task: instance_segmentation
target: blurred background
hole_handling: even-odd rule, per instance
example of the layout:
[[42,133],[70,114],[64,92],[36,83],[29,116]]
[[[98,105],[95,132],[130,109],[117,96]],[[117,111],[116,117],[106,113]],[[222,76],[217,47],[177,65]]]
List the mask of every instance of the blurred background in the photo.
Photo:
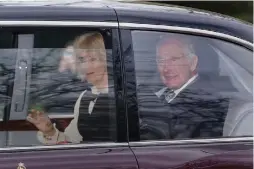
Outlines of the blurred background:
[[151,3],[172,5],[176,5],[195,8],[206,10],[223,14],[231,16],[248,22],[253,23],[253,1],[138,1],[142,3],[147,3],[147,4]]

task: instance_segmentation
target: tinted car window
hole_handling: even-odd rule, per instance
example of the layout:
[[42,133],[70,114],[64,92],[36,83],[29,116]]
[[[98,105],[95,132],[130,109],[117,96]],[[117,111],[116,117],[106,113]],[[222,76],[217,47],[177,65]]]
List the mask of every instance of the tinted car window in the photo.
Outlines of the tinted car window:
[[0,60],[0,101],[1,99],[0,106],[0,147],[2,147],[6,145],[6,138],[7,140],[5,129],[6,131],[6,117],[9,115],[10,109],[11,98],[13,93],[13,85],[15,74],[15,68],[17,53],[17,48],[14,47],[16,46],[12,43],[12,39],[16,36],[11,33],[12,32],[5,31],[1,31],[0,34],[0,55],[1,53]]
[[15,36],[10,33],[11,32],[5,32],[5,31],[0,33],[0,40],[1,60],[0,58],[1,65],[0,69],[1,75],[1,79],[0,84],[1,82],[1,87],[0,89],[1,93],[0,115],[0,119],[3,119],[4,113],[7,107],[5,106],[11,101],[10,99],[12,92],[12,88],[15,70],[15,65],[16,59],[17,49],[14,49],[14,47],[12,44],[12,38]]
[[[26,105],[20,113],[11,112],[13,121],[15,121],[17,126],[22,127],[11,132],[13,136],[9,138],[9,146],[25,146],[49,144],[44,137],[43,132],[39,132],[37,126],[33,124],[27,119],[34,109],[39,112],[44,112],[50,119],[60,134],[56,137],[61,141],[52,142],[51,144],[76,143],[89,143],[107,141],[115,141],[115,118],[116,114],[115,109],[115,100],[113,74],[112,51],[112,38],[110,29],[106,29],[102,30],[98,29],[64,28],[35,28],[32,30],[29,29],[26,31],[31,37],[30,41],[21,41],[24,43],[31,43],[32,49],[23,49],[27,55],[30,55],[27,68],[26,94],[24,97],[24,102]],[[83,51],[87,50],[86,48],[74,49],[74,44],[85,39],[85,35],[96,33],[101,35],[105,46],[105,59],[100,48],[91,48],[90,50],[101,54],[104,58],[95,58],[94,54],[89,52],[88,60],[80,60],[77,51]],[[96,82],[102,80],[99,78],[105,78],[108,83],[106,88],[103,86],[100,88],[95,87]],[[105,60],[105,65],[100,62]],[[66,135],[66,128],[69,134]],[[77,142],[77,135],[80,140]],[[68,138],[64,142],[64,137]],[[97,43],[93,41],[89,43]],[[79,42],[81,44],[84,42]]]
[[[252,135],[252,110],[252,84],[253,74],[251,69],[253,60],[251,51],[245,48],[226,41],[203,37],[172,33],[148,31],[132,31],[132,38],[134,54],[137,88],[138,107],[140,128],[140,136],[141,140],[187,139],[194,138],[216,138],[232,136],[245,136]],[[247,125],[243,125],[248,118]]]

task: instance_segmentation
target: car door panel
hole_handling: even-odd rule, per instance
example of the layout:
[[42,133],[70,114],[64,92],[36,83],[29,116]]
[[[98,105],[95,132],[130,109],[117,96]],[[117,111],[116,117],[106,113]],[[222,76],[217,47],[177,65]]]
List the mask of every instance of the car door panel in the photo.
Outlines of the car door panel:
[[248,169],[252,168],[253,164],[252,157],[253,153],[253,149],[251,141],[247,142],[243,142],[235,143],[231,142],[223,143],[189,144],[180,145],[167,143],[167,145],[160,144],[156,145],[150,144],[152,145],[142,146],[137,147],[132,145],[132,149],[136,157],[139,164],[140,169],[164,168],[171,169],[193,169],[197,168],[216,169],[220,168],[223,169],[241,169]]
[[[128,30],[124,25],[121,30],[122,44],[122,50],[126,72],[126,97],[128,97],[128,118],[130,146],[136,157],[140,169],[152,169],[156,168],[165,169],[238,169],[249,169],[253,168],[253,139],[252,135],[246,135],[240,133],[237,137],[229,135],[224,137],[220,136],[210,136],[208,131],[207,136],[191,137],[183,135],[175,138],[164,134],[168,137],[159,137],[176,126],[183,130],[174,130],[181,134],[185,132],[191,131],[191,118],[193,117],[193,121],[198,122],[194,116],[187,116],[196,110],[194,109],[180,112],[187,121],[180,122],[176,125],[170,120],[170,110],[174,115],[178,113],[177,109],[166,109],[165,113],[159,110],[163,105],[158,104],[160,101],[159,96],[157,101],[156,92],[161,89],[149,90],[149,88],[160,84],[162,75],[156,72],[158,68],[156,57],[156,47],[156,43],[149,44],[153,41],[157,42],[167,36],[165,32],[148,26],[145,28],[141,26],[136,25]],[[154,36],[149,39],[147,34],[139,37],[131,36],[131,32],[147,31],[146,28],[150,28],[154,31],[149,32],[152,34],[157,31],[161,33],[160,36]],[[188,106],[187,102],[188,98],[181,102],[177,108],[184,109],[184,106]],[[204,68],[211,66],[214,70],[214,67],[209,59],[203,59],[209,62],[203,64]],[[208,118],[209,111],[201,111],[200,114]],[[141,137],[141,131],[147,126],[147,132],[143,132],[147,137]],[[205,55],[214,60],[213,55],[209,56],[209,51],[204,49]],[[244,50],[248,54],[244,55],[247,61],[252,51]],[[219,109],[214,111],[217,118],[221,118]],[[167,73],[177,76],[178,72],[173,70]],[[140,83],[137,82],[142,82],[148,84],[138,88]],[[142,100],[138,98],[139,92],[143,94]],[[142,120],[155,123],[142,124]],[[210,129],[212,130],[216,128],[216,124],[212,124]],[[240,46],[234,46],[229,48],[232,50]],[[155,96],[156,100],[150,100],[151,96]],[[201,132],[204,129],[201,127],[196,130]],[[204,107],[211,104],[200,104]],[[168,126],[162,125],[165,120]],[[181,116],[175,116],[176,121]],[[212,105],[209,110],[214,109]],[[143,120],[147,114],[148,118]],[[165,65],[166,68],[172,65]],[[230,86],[223,86],[230,89]],[[142,90],[146,91],[144,93],[140,92]],[[244,98],[249,98],[246,94]],[[202,98],[199,102],[206,99]],[[215,73],[210,70],[208,72]],[[222,103],[221,99],[218,103]],[[147,105],[143,103],[147,101]],[[141,106],[143,104],[148,107]],[[141,113],[143,110],[145,113]],[[224,129],[222,127],[220,131]],[[169,104],[168,102],[165,107]]]
[[92,145],[88,146],[75,146],[77,145],[70,146],[66,145],[65,148],[54,149],[50,147],[47,148],[43,147],[40,151],[40,148],[32,148],[25,150],[14,149],[7,152],[3,151],[0,154],[0,169],[8,169],[17,168],[19,163],[23,163],[26,169],[33,168],[39,169],[42,168],[54,169],[58,168],[65,169],[73,169],[71,168],[80,169],[114,169],[118,168],[127,169],[137,169],[137,164],[135,158],[133,154],[130,150],[128,146],[113,146],[97,147]]
[[[75,15],[72,15],[70,20],[70,15],[66,14],[66,10],[62,10],[55,13],[51,10],[52,15],[47,15],[44,10],[40,10],[38,14],[43,21],[42,23],[46,23],[48,19],[54,17],[59,19],[60,15],[68,21],[58,21],[67,26],[60,25],[60,32],[64,29],[68,29],[73,20],[80,20],[81,25],[75,27],[74,29],[78,29],[82,34],[87,31],[91,31],[91,28],[106,33],[102,36],[109,38],[106,40],[113,44],[105,43],[106,48],[110,50],[109,56],[113,67],[117,69],[114,73],[115,92],[117,112],[117,124],[112,126],[117,127],[116,136],[112,143],[100,143],[94,142],[87,144],[55,145],[57,146],[43,146],[37,139],[36,135],[38,130],[26,120],[28,105],[27,100],[33,101],[30,96],[26,96],[25,100],[19,100],[25,97],[16,97],[17,93],[10,93],[10,97],[16,98],[12,105],[8,104],[10,110],[5,115],[6,121],[0,123],[0,133],[7,137],[1,137],[1,142],[3,139],[3,145],[0,149],[0,169],[6,169],[17,168],[20,164],[20,169],[39,168],[87,169],[112,169],[116,168],[129,169],[138,169],[137,163],[134,155],[127,143],[127,128],[125,111],[123,107],[122,83],[121,76],[123,71],[119,68],[121,64],[119,56],[119,38],[117,26],[117,20],[114,9],[104,8],[95,8],[89,12],[83,8],[79,11],[75,11]],[[33,52],[32,57],[26,57],[30,67],[23,66],[28,69],[26,73],[16,74],[16,79],[23,80],[21,84],[13,84],[23,90],[21,96],[32,92],[31,82],[35,83],[39,88],[37,93],[46,92],[40,90],[43,86],[38,82],[47,83],[44,81],[36,81],[39,77],[39,73],[48,71],[43,69],[44,67],[51,68],[51,61],[47,62],[49,66],[42,62],[45,60],[35,60],[39,56],[43,57],[48,55],[44,54],[43,50],[49,53],[49,48],[61,48],[66,45],[65,40],[73,40],[71,36],[79,32],[71,30],[64,34],[65,38],[58,34],[59,31],[54,32],[54,30],[59,28],[55,23],[49,21],[54,28],[44,27],[40,25],[30,25],[26,26],[26,21],[21,21],[24,25],[12,26],[11,22],[6,25],[11,33],[11,37],[16,36],[10,39],[12,44],[15,44],[15,49],[19,48],[21,44],[29,45],[27,52]],[[60,102],[62,104],[57,104],[56,108],[60,113],[53,113],[49,115],[52,121],[61,132],[65,129],[73,118],[73,106],[80,93],[86,86],[75,75],[74,84],[67,86],[65,90],[70,88],[77,92],[65,98],[59,96],[55,98],[54,102],[48,101],[50,105]],[[21,9],[16,12],[12,10],[10,13],[14,21],[20,11],[25,18],[31,19],[29,10]],[[71,80],[65,78],[61,79],[62,75],[60,72],[56,75],[51,77],[44,75],[44,79],[48,77],[48,79],[53,78],[57,83],[58,77],[61,80]],[[45,95],[54,93],[51,90],[56,90],[54,85],[50,84]],[[22,36],[27,38],[27,34],[32,35],[29,44],[25,39],[21,41]],[[26,105],[18,107],[19,111],[13,111],[17,102]],[[14,73],[20,69],[15,64],[19,59],[14,59]],[[58,109],[67,106],[68,112]],[[77,87],[75,81],[78,85],[82,83],[82,87]],[[105,21],[105,26],[101,21]],[[66,91],[61,92],[65,95]],[[107,33],[106,30],[112,30]],[[22,112],[17,115],[16,112]],[[40,48],[43,49],[41,54]],[[42,30],[50,30],[44,32]],[[26,79],[20,76],[23,75]],[[23,54],[27,56],[27,53]]]

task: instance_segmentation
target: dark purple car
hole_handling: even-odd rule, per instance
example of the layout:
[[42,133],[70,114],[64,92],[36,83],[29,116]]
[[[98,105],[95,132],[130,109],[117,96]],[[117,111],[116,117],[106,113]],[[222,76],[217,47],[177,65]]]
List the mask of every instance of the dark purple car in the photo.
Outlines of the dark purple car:
[[[253,28],[251,24],[218,14],[173,6],[162,6],[117,2],[51,2],[17,3],[3,3],[0,7],[0,138],[0,169],[165,169],[253,169]],[[89,83],[81,77],[75,67],[77,63],[73,54],[66,50],[80,34],[98,31],[103,37],[107,55],[108,77],[111,77],[110,82],[111,99],[104,102],[100,109],[104,114],[93,119],[94,121],[83,130],[92,133],[85,136],[89,139],[76,143],[69,141],[59,142],[53,145],[46,145],[38,138],[38,129],[26,120],[30,107],[34,104],[41,105],[59,131],[66,134],[68,127],[75,119],[74,106],[80,94],[89,87]],[[198,81],[194,89],[186,87],[175,90],[173,99],[168,98],[167,103],[160,98],[163,87],[163,82],[170,83],[180,77],[186,66],[179,61],[186,55],[197,58],[194,71],[198,77],[204,77],[202,81]],[[162,48],[158,49],[158,42],[166,37],[182,37],[189,40],[183,51],[181,59],[175,53],[178,49],[163,48],[172,58],[172,62],[180,64],[173,65],[167,65],[168,59],[158,61],[158,54]],[[163,75],[161,64],[169,73],[167,79]],[[68,135],[74,135],[76,131],[70,130]],[[106,117],[102,121],[101,116]]]

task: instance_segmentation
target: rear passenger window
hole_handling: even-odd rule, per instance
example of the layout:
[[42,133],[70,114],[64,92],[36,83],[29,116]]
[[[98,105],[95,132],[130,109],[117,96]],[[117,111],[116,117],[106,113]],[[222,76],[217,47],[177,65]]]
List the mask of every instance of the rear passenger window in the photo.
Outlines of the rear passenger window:
[[1,30],[0,35],[0,147],[5,147],[7,143],[7,140],[8,136],[6,133],[7,126],[6,124],[6,120],[9,114],[12,95],[13,93],[13,87],[15,75],[15,69],[17,54],[17,50],[16,45],[12,43],[12,39],[15,39],[15,35],[8,31],[5,31]]
[[141,140],[162,140],[185,139],[217,138],[224,137],[251,136],[253,129],[253,102],[252,98],[253,64],[252,51],[232,43],[216,39],[173,33],[145,31],[132,31],[132,38],[135,64],[138,105],[140,128],[140,136]]
[[0,105],[0,120],[3,121],[5,112],[8,111],[8,105],[11,101],[12,92],[12,88],[14,79],[15,71],[16,57],[17,51],[13,45],[12,44],[12,39],[15,36],[8,32],[5,31],[0,33],[0,51],[1,55],[0,62],[0,96],[1,100]]
[[[113,73],[112,38],[112,29],[88,28],[48,28],[20,29],[17,33],[18,48],[22,51],[18,56],[17,62],[11,65],[20,67],[20,71],[17,76],[17,83],[13,90],[17,92],[12,98],[9,123],[13,127],[8,129],[8,146],[56,145],[61,144],[94,143],[95,142],[112,142],[116,141],[115,100],[115,90]],[[7,61],[3,59],[1,61],[5,62],[7,67]]]

